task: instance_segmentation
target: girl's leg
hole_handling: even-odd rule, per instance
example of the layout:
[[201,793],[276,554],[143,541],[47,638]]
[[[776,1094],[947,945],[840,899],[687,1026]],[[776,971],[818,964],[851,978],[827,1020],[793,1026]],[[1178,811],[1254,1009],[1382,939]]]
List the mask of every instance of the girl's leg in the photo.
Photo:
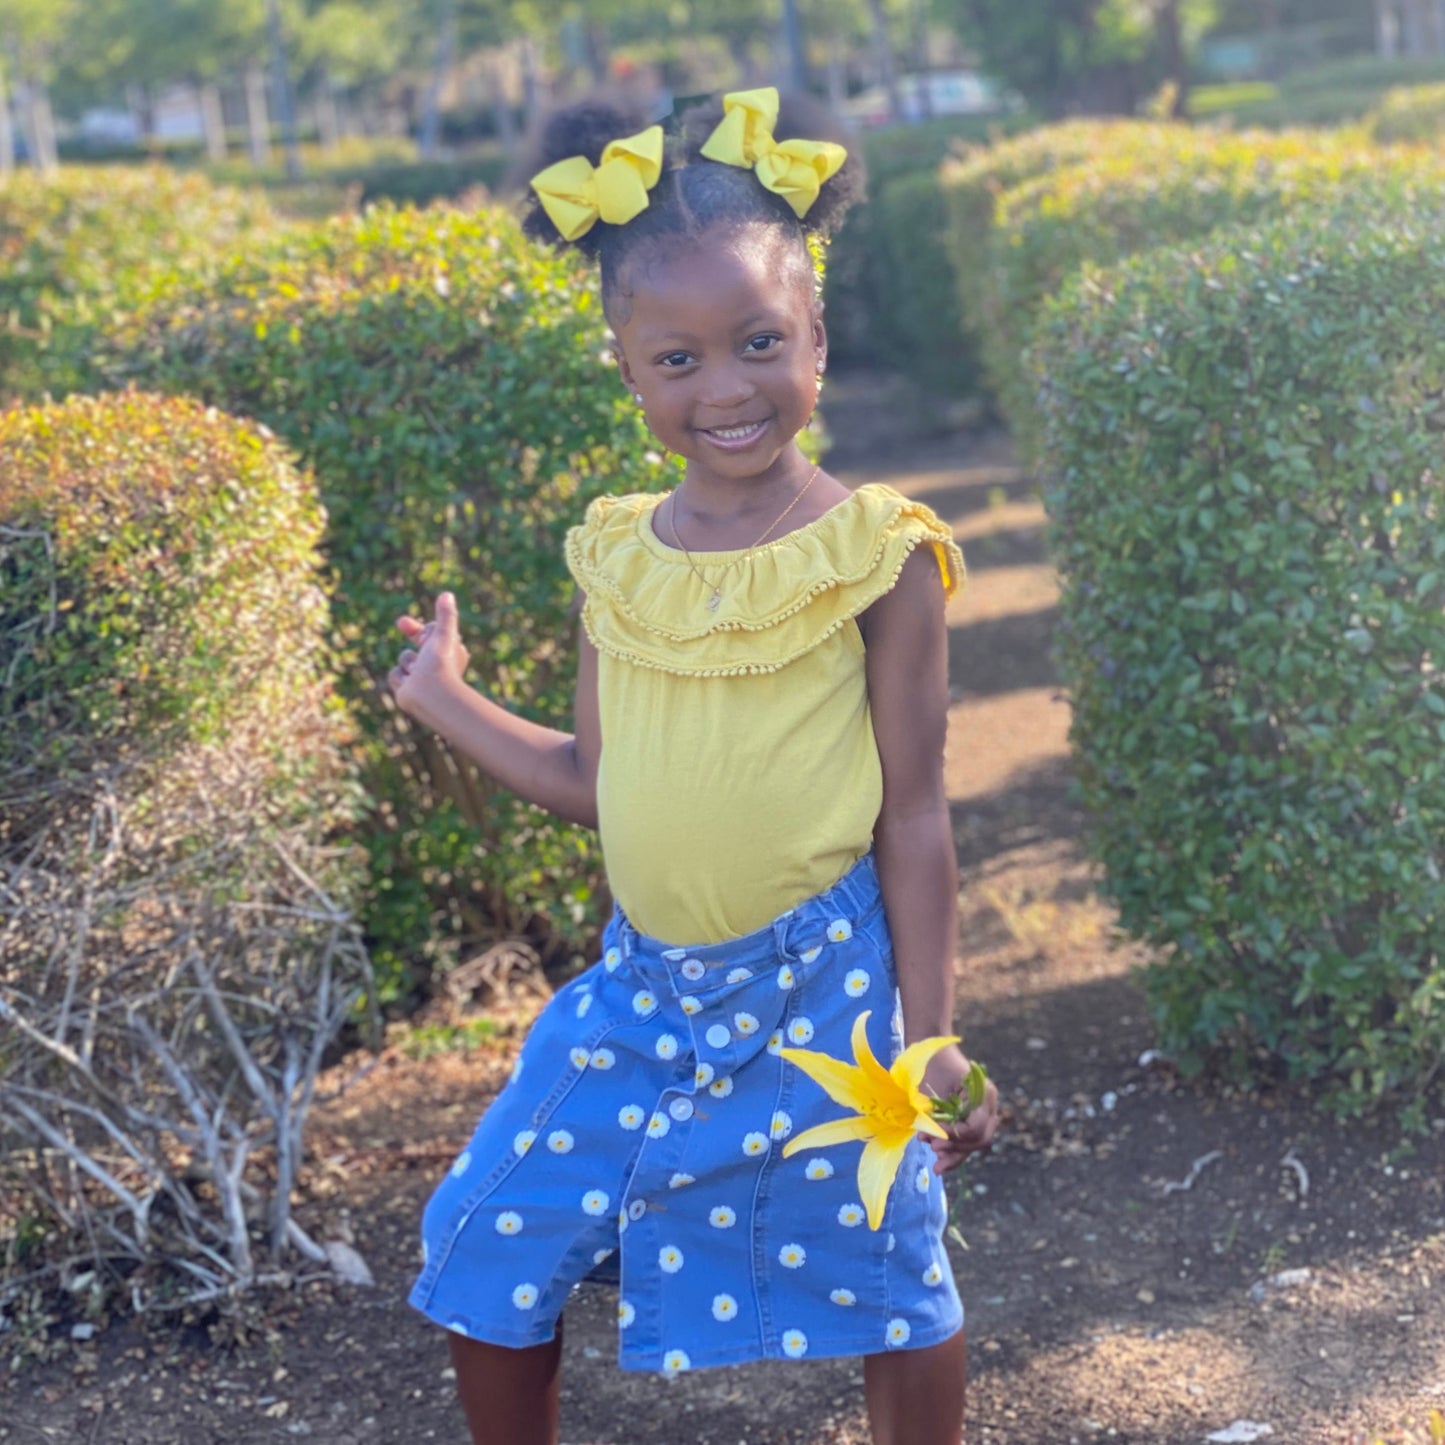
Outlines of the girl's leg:
[[864,1357],[865,1393],[873,1445],[959,1445],[962,1440],[966,1382],[966,1335],[963,1329],[939,1345],[916,1350],[893,1350]]
[[448,1335],[459,1395],[474,1445],[557,1445],[559,1425],[559,1398],[562,1321],[559,1317],[555,1338],[544,1344],[520,1349],[489,1344],[452,1333]]

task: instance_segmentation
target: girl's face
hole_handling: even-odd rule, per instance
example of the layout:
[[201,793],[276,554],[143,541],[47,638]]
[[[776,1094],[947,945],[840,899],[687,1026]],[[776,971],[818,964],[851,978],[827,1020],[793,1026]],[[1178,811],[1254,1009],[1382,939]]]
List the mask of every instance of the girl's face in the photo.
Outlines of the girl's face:
[[817,373],[826,355],[826,336],[812,288],[812,271],[787,252],[775,234],[760,230],[640,258],[627,267],[628,292],[610,306],[620,371],[630,390],[640,393],[647,422],[660,443],[689,462],[688,475],[703,480],[789,479],[801,460],[793,442],[817,404]]

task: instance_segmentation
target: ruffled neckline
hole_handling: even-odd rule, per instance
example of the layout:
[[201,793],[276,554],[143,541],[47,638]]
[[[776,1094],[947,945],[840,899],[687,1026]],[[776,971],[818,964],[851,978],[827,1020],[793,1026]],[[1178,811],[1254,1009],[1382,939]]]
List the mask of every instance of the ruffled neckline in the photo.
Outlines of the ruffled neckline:
[[[638,665],[689,676],[714,676],[775,671],[821,644],[893,587],[910,553],[921,544],[931,548],[948,596],[964,582],[963,560],[948,528],[929,509],[882,483],[868,483],[810,522],[758,547],[694,554],[694,563],[656,534],[651,521],[663,498],[646,493],[600,497],[591,503],[583,523],[568,532],[566,553],[569,570],[586,595],[582,617],[588,636],[601,654]],[[714,610],[707,605],[716,586],[722,598]]]

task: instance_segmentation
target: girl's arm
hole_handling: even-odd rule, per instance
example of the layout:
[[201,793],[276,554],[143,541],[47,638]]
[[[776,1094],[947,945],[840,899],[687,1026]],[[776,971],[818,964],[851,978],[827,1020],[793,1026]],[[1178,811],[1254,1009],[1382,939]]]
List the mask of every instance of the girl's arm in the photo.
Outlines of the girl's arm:
[[601,741],[597,699],[597,658],[591,643],[581,634],[574,714],[575,734],[548,728],[519,717],[482,695],[462,679],[469,655],[459,640],[456,603],[450,592],[438,596],[434,623],[424,625],[411,616],[398,619],[398,627],[418,647],[404,649],[387,679],[400,709],[435,731],[507,789],[568,821],[595,828],[597,824],[596,783]]
[[[875,851],[898,977],[906,1042],[954,1033],[954,961],[956,948],[958,879],[955,849],[944,781],[944,752],[948,715],[947,634],[942,583],[932,551],[921,547],[907,560],[894,587],[863,616],[869,704],[883,771],[883,803],[874,833]],[[984,1106],[951,1131],[950,1141],[935,1141],[941,1167],[952,1167],[967,1153],[990,1142],[995,1124],[997,1093],[991,1084]],[[969,1063],[961,1050],[953,1046],[936,1055],[924,1079],[941,1097],[955,1093],[966,1081]]]

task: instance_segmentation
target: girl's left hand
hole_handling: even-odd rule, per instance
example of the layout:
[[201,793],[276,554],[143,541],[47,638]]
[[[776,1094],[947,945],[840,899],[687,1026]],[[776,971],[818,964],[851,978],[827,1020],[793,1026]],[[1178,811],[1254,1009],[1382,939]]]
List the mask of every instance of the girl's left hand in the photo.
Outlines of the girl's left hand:
[[[932,1147],[936,1155],[935,1172],[941,1174],[956,1167],[971,1153],[988,1148],[992,1143],[998,1123],[998,1091],[991,1078],[987,1083],[983,1103],[965,1118],[953,1124],[943,1124],[949,1135],[947,1141],[924,1133],[918,1136]],[[969,1061],[957,1045],[949,1045],[933,1057],[924,1073],[923,1090],[940,1098],[948,1098],[966,1090],[970,1066]]]

